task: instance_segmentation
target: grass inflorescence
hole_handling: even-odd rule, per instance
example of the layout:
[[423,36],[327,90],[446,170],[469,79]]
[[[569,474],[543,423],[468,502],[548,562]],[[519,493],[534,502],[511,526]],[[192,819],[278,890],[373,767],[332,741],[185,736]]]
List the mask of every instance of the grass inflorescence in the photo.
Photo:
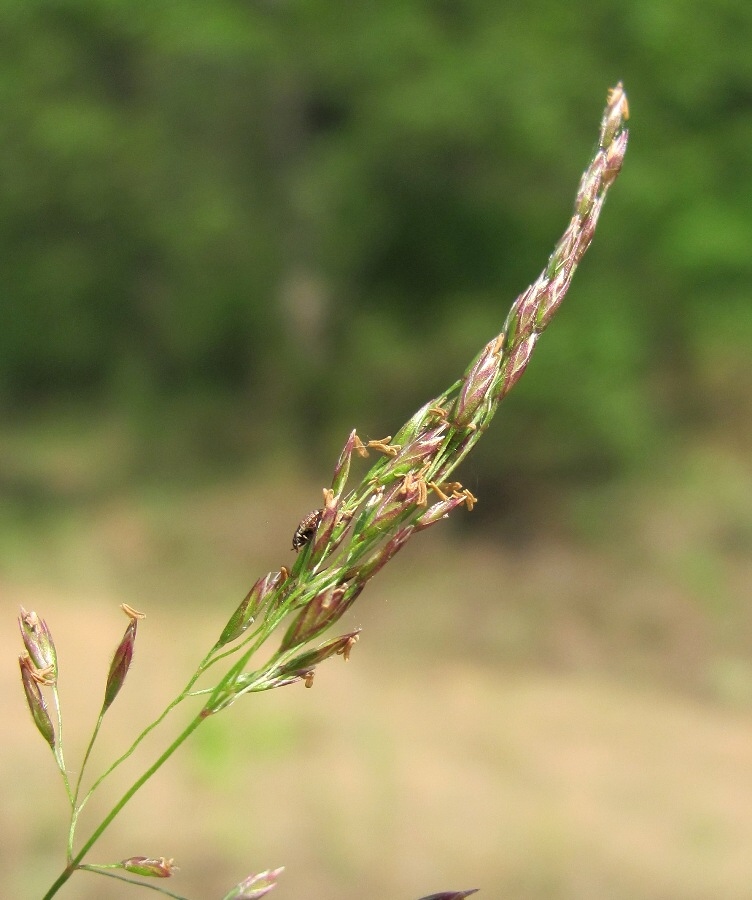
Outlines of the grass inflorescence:
[[[460,378],[448,390],[426,402],[394,436],[365,441],[352,430],[336,462],[330,486],[324,489],[320,507],[305,516],[292,537],[295,562],[259,578],[222,628],[217,639],[177,697],[135,739],[129,748],[83,793],[82,777],[104,716],[126,682],[142,614],[124,605],[129,624],[115,652],[105,684],[103,704],[74,786],[69,779],[63,755],[62,714],[57,693],[57,654],[49,627],[33,612],[23,611],[19,620],[25,651],[21,658],[22,682],[35,725],[53,751],[67,791],[70,807],[67,864],[44,897],[52,898],[77,869],[132,882],[134,876],[168,879],[177,868],[165,856],[139,856],[113,863],[84,862],[85,857],[122,808],[204,720],[221,712],[245,695],[297,683],[312,687],[318,665],[337,655],[348,661],[361,632],[355,629],[321,640],[357,600],[371,578],[402,549],[413,535],[440,522],[461,505],[470,511],[478,500],[452,475],[486,430],[500,403],[524,373],[541,333],[549,326],[568,289],[575,270],[592,239],[606,194],[621,169],[627,145],[627,100],[620,83],[609,93],[595,153],[579,184],[571,220],[538,278],[514,302],[499,333],[485,345]],[[201,707],[181,733],[135,781],[80,846],[74,850],[78,819],[91,796],[178,704],[193,697],[201,698]],[[281,868],[250,876],[225,895],[225,900],[261,897],[274,888]],[[353,460],[370,458],[372,463],[356,488],[347,488]],[[228,665],[209,687],[198,682],[219,663]],[[475,891],[454,891],[432,897],[461,898]],[[51,715],[43,690],[51,691],[55,714]],[[270,639],[279,638],[275,649],[266,650]],[[263,647],[267,658],[257,663]],[[168,896],[179,896],[160,888]]]

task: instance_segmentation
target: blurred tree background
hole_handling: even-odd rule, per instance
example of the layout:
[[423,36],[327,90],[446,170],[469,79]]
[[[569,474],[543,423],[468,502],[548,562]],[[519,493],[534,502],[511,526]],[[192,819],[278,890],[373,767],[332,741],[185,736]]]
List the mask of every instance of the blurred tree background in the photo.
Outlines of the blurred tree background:
[[[0,309],[0,401],[6,422],[58,404],[121,410],[142,427],[151,421],[164,441],[174,428],[185,456],[269,453],[283,441],[331,446],[354,423],[375,434],[394,429],[417,404],[451,381],[477,347],[497,331],[510,301],[535,277],[569,215],[573,190],[590,150],[605,85],[624,79],[639,123],[621,183],[598,236],[598,246],[526,380],[525,396],[507,406],[504,428],[508,473],[614,473],[642,463],[674,435],[726,416],[747,398],[750,385],[752,198],[747,172],[752,128],[751,10],[746,2],[618,5],[600,0],[583,5],[540,2],[523,8],[484,0],[362,3],[213,0],[189,5],[118,0],[5,1],[1,8],[2,302]],[[497,467],[490,449],[481,465]]]
[[[98,683],[114,648],[111,612],[122,601],[149,611],[122,723],[109,725],[114,756],[148,705],[179,684],[255,576],[283,563],[296,522],[316,503],[348,431],[380,439],[458,377],[478,349],[499,331],[511,302],[538,274],[569,219],[577,182],[591,154],[607,87],[623,80],[632,108],[630,147],[592,246],[528,370],[459,477],[481,498],[477,509],[403,552],[354,614],[367,631],[347,672],[327,675],[326,690],[262,698],[205,730],[165,782],[118,821],[110,851],[174,855],[207,897],[248,870],[288,863],[284,896],[378,899],[481,884],[485,895],[544,900],[748,897],[752,835],[752,403],[752,4],[747,0],[535,0],[527,4],[472,0],[0,0],[0,586],[9,623],[20,602],[44,615],[73,664],[70,741],[84,740],[93,701],[74,686]],[[15,725],[6,735],[0,852],[14,897],[49,883],[61,852],[59,787],[20,702],[15,635],[1,629],[3,706]],[[261,827],[221,821],[221,809],[263,811]],[[76,897],[99,898],[102,885],[81,881]],[[175,821],[206,824],[184,835]]]

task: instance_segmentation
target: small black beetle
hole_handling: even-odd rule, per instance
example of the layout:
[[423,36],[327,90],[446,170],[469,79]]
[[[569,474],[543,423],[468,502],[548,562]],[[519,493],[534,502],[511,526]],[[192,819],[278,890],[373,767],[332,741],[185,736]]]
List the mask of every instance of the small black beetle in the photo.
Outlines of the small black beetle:
[[300,549],[311,541],[319,524],[323,510],[318,509],[311,512],[300,522],[294,534],[292,541],[292,549],[298,552]]

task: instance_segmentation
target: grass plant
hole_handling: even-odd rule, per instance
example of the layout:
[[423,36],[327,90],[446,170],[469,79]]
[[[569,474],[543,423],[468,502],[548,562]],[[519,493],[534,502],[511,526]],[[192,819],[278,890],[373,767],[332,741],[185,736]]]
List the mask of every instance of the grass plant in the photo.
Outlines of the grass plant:
[[[628,104],[621,83],[609,91],[596,150],[578,188],[572,218],[539,277],[514,302],[500,333],[485,345],[458,381],[428,402],[393,436],[364,442],[353,430],[338,458],[330,486],[324,489],[321,506],[304,517],[292,538],[296,563],[260,577],[231,616],[181,691],[105,771],[85,784],[89,759],[106,714],[126,682],[143,614],[124,604],[128,623],[105,680],[101,709],[74,782],[64,757],[63,718],[58,692],[58,656],[49,626],[35,613],[22,610],[19,622],[25,649],[20,661],[23,686],[36,728],[51,749],[60,772],[70,809],[65,866],[43,897],[48,900],[79,870],[151,887],[174,899],[180,895],[143,878],[167,879],[177,870],[171,858],[143,855],[106,863],[88,862],[89,852],[130,800],[200,725],[246,695],[294,684],[313,687],[317,666],[336,655],[348,660],[360,636],[358,629],[323,638],[359,598],[368,581],[390,561],[413,535],[440,522],[461,505],[471,511],[477,499],[451,476],[486,430],[498,406],[524,373],[538,340],[562,303],[576,268],[592,239],[607,191],[619,173],[627,147]],[[180,733],[138,777],[86,837],[79,841],[79,820],[90,799],[176,707],[198,700],[198,707]],[[273,889],[282,870],[275,869],[251,875],[224,895],[224,900],[260,898]],[[347,488],[353,461],[376,458],[356,488]],[[476,890],[439,893],[423,900],[460,900]]]

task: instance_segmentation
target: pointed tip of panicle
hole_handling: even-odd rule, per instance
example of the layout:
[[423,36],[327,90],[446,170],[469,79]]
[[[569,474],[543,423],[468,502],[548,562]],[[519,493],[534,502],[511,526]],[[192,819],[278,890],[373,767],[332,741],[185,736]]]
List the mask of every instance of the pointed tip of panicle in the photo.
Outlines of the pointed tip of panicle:
[[607,103],[610,109],[619,111],[619,113],[624,120],[629,120],[630,114],[628,99],[623,87],[623,82],[619,81],[615,87],[609,89],[607,95]]
[[603,116],[600,138],[600,148],[607,148],[622,129],[630,114],[629,104],[621,82],[609,90],[607,96],[607,106]]

